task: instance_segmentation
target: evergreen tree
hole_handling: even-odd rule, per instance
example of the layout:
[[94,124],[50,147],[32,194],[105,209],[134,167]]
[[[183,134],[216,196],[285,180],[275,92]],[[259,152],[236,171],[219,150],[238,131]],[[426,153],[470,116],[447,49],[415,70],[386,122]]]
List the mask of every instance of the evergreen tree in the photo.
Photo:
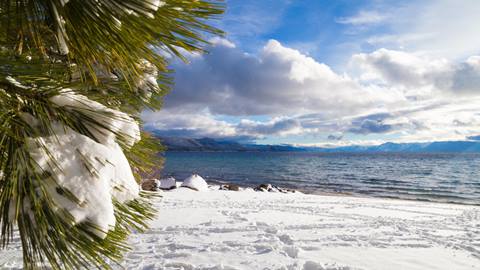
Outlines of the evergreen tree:
[[0,247],[6,247],[18,229],[22,243],[25,268],[30,269],[48,266],[54,269],[70,269],[95,267],[109,269],[111,261],[118,262],[124,252],[128,250],[125,240],[132,230],[143,231],[155,212],[148,200],[149,195],[139,192],[137,181],[161,163],[156,156],[161,146],[145,132],[141,132],[139,114],[144,108],[159,109],[162,96],[168,92],[171,85],[168,66],[168,55],[183,58],[182,52],[202,52],[207,42],[204,36],[222,34],[219,30],[208,25],[208,20],[218,17],[225,8],[220,0],[0,0]]

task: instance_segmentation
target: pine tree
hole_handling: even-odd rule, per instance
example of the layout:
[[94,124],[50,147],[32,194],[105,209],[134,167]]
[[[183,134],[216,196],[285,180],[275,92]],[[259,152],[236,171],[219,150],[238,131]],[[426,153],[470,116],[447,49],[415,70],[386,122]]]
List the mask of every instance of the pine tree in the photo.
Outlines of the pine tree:
[[0,0],[0,247],[6,247],[17,232],[22,242],[25,269],[48,267],[55,269],[99,268],[110,269],[112,262],[118,262],[124,252],[129,249],[126,239],[132,230],[143,231],[156,212],[149,202],[150,195],[139,192],[137,182],[160,164],[157,153],[161,147],[149,134],[140,131],[140,112],[146,108],[159,109],[163,96],[169,91],[172,82],[167,60],[174,56],[184,59],[184,52],[203,52],[208,35],[221,35],[221,31],[209,25],[208,21],[222,14],[225,4],[220,0]]

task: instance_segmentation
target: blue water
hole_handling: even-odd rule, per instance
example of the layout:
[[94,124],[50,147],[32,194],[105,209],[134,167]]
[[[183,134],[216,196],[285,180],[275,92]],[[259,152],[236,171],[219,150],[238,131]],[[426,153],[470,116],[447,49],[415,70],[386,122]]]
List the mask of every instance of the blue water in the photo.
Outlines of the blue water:
[[172,175],[180,180],[192,173],[198,173],[210,181],[234,183],[245,186],[253,186],[263,183],[269,183],[283,187],[295,188],[310,193],[338,193],[365,196],[381,197],[472,204],[480,204],[480,154],[456,154],[380,153],[323,153],[245,152],[167,152],[166,157],[166,163],[162,175]]

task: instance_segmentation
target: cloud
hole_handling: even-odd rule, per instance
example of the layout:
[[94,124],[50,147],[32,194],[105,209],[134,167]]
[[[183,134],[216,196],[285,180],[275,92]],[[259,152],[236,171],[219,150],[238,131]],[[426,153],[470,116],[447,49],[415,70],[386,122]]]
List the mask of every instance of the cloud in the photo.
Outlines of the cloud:
[[363,53],[352,56],[352,63],[360,67],[363,73],[363,76],[370,75],[369,79],[379,79],[391,85],[399,85],[407,87],[416,87],[435,84],[435,79],[447,74],[451,73],[451,66],[445,59],[435,60],[425,58],[409,53],[400,51],[388,50],[383,48],[367,54]]
[[465,62],[458,65],[451,76],[452,83],[451,84],[451,89],[454,91],[459,91],[469,93],[478,94],[480,91],[480,56],[470,56]]
[[452,62],[446,59],[436,59],[424,55],[384,49],[380,49],[368,54],[363,53],[352,56],[352,63],[361,69],[365,79],[377,79],[386,84],[410,90],[411,93],[418,95],[419,88],[423,87],[430,92],[436,90],[458,94],[472,94],[476,95],[480,93],[480,56],[472,56],[460,63]]
[[386,20],[389,16],[385,14],[375,11],[360,11],[355,15],[350,17],[346,17],[338,18],[335,22],[342,24],[348,24],[356,26],[363,25],[377,24],[382,22]]
[[244,119],[238,124],[236,128],[239,133],[243,134],[247,134],[259,137],[267,135],[275,135],[282,136],[300,134],[306,133],[301,124],[297,119],[287,118],[275,118],[270,121],[266,122],[258,122]]
[[232,138],[237,136],[235,128],[230,124],[223,121],[215,120],[212,115],[205,113],[186,113],[180,114],[166,110],[154,112],[150,111],[143,112],[142,119],[146,122],[144,127],[148,130],[157,131],[157,134],[165,136],[194,137],[212,137],[217,138],[228,137]]
[[375,114],[357,118],[352,121],[352,127],[348,129],[349,132],[354,133],[360,134],[381,133],[385,133],[393,130],[394,125],[388,124],[383,121],[387,118],[392,116],[386,113],[381,114]]
[[273,40],[269,41],[257,54],[247,54],[230,41],[216,39],[207,55],[191,55],[190,64],[174,63],[176,87],[165,101],[165,108],[159,112],[145,112],[142,116],[147,128],[165,136],[202,137],[224,138],[250,141],[268,138],[308,137],[317,140],[327,139],[338,144],[352,139],[369,141],[378,140],[379,135],[399,141],[427,141],[445,139],[461,139],[478,134],[480,127],[480,57],[472,56],[463,61],[457,62],[418,53],[381,49],[368,53],[352,55],[349,72],[341,74],[334,71],[327,65]]
[[460,1],[440,0],[434,1],[410,1],[397,6],[389,10],[389,14],[395,14],[382,22],[381,28],[371,34],[365,41],[371,45],[403,50],[411,52],[422,52],[435,57],[440,57],[455,60],[461,59],[480,52],[480,38],[474,25],[480,25],[480,6],[477,0],[464,0]]
[[467,136],[467,140],[478,141],[480,141],[480,135],[476,135],[472,136]]
[[329,135],[328,135],[327,139],[333,141],[341,141],[343,139],[343,135],[341,134],[337,135],[331,134]]
[[215,117],[207,113],[193,114],[180,114],[167,111],[159,112],[144,112],[141,118],[146,122],[145,129],[152,131],[161,136],[186,137],[198,138],[202,137],[223,138],[234,140],[238,140],[249,141],[257,139],[261,139],[267,136],[280,136],[297,135],[315,132],[315,129],[304,127],[300,120],[295,118],[274,118],[266,122],[254,121],[245,118],[237,123],[229,123],[225,121],[215,119]]
[[270,115],[274,116],[295,115],[321,111],[337,115],[347,114],[382,103],[383,104],[401,102],[403,97],[399,93],[360,86],[357,82],[346,75],[336,73],[327,65],[320,63],[296,50],[284,46],[277,41],[271,39],[257,55],[246,54],[238,48],[221,43],[217,43],[210,49],[210,53],[201,57],[192,58],[190,65],[178,64],[174,65],[176,72],[175,81],[176,85],[174,91],[166,99],[165,106],[169,109],[201,110],[206,108],[213,114],[245,116],[252,115]]

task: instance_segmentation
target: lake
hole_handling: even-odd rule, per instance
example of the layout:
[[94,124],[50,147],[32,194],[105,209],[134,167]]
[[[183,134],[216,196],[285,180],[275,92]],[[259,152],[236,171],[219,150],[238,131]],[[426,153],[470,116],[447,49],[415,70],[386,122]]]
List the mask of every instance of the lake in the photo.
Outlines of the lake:
[[309,193],[330,193],[431,201],[470,204],[480,204],[480,154],[470,153],[318,153],[293,152],[167,152],[165,167],[161,175],[170,175],[176,177],[180,181],[192,173],[198,173],[208,181],[235,183],[239,185],[252,187],[264,183],[297,189]]

